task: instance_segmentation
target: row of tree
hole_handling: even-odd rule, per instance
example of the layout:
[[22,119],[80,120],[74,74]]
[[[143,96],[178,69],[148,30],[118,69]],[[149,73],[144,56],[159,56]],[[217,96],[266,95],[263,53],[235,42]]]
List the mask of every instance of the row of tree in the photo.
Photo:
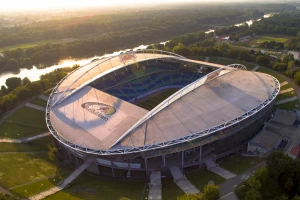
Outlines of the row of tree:
[[259,169],[246,181],[237,187],[235,191],[240,200],[290,200],[288,199],[296,200],[300,200],[300,159],[293,160],[288,156],[278,151],[273,151],[267,158],[267,166]]
[[199,194],[187,194],[177,197],[177,200],[217,200],[220,198],[219,187],[217,185],[211,184],[209,184],[204,186],[202,192]]
[[11,109],[17,105],[19,103],[36,95],[38,95],[45,91],[49,89],[52,89],[60,80],[70,72],[77,68],[78,66],[76,65],[71,68],[69,67],[65,68],[57,69],[52,72],[49,73],[41,76],[39,81],[32,82],[27,79],[20,80],[22,79],[18,78],[10,78],[6,80],[7,88],[4,86],[1,87],[0,106],[0,112],[4,112]]

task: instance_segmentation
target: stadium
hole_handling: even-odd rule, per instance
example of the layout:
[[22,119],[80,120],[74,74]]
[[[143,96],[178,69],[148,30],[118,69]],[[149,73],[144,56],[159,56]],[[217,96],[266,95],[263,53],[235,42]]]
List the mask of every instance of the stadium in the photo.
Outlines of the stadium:
[[280,83],[273,77],[263,73],[248,71],[245,66],[238,64],[226,66],[202,61],[192,60],[173,53],[156,50],[140,50],[126,52],[122,54],[106,58],[96,59],[70,73],[57,84],[49,98],[46,110],[46,121],[51,134],[56,138],[60,151],[75,164],[79,164],[88,159],[93,159],[93,163],[87,170],[105,176],[124,177],[146,177],[149,170],[158,169],[164,169],[173,164],[184,168],[202,165],[205,158],[209,156],[217,159],[231,152],[238,151],[240,146],[244,144],[256,134],[271,115],[273,103],[279,91]]

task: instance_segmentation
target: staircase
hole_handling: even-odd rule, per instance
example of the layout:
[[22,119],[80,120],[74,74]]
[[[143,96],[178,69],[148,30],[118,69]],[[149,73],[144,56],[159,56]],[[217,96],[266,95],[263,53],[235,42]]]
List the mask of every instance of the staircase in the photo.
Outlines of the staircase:
[[92,162],[91,160],[88,160],[80,166],[71,174],[65,179],[56,186],[49,189],[33,196],[29,197],[30,200],[39,200],[51,195],[59,191],[64,189],[67,186],[81,174]]
[[150,176],[149,192],[148,197],[149,200],[162,200],[162,192],[161,175],[161,171],[156,170],[152,170]]

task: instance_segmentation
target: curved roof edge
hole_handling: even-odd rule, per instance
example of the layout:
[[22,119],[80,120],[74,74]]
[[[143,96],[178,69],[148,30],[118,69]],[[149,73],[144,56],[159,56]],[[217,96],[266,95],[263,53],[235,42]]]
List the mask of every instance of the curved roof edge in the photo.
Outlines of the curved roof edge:
[[[247,70],[247,69],[244,65],[238,64],[231,64],[233,65],[224,66],[200,78],[179,90],[159,104],[149,112],[122,135],[110,148],[112,148],[115,146],[127,136],[135,129],[143,123],[147,121],[149,119],[154,116],[159,112],[166,107],[167,107],[180,98],[185,95],[200,87],[208,82],[235,70],[241,69],[242,70]],[[227,69],[230,71],[225,71],[223,74],[222,71]]]
[[[56,131],[52,126],[50,119],[51,100],[57,88],[63,81],[66,77],[61,80],[53,90],[48,100],[46,110],[46,122],[49,129],[53,136],[63,144],[70,148],[83,152],[92,154],[105,155],[111,155],[133,153],[140,152],[167,147],[193,140],[199,138],[209,135],[240,122],[244,120],[258,112],[271,103],[275,98],[279,92],[280,88],[280,85],[277,79],[272,76],[268,75],[273,78],[276,86],[274,90],[270,95],[269,98],[262,102],[258,105],[252,109],[237,117],[236,118],[224,123],[200,132],[191,134],[187,136],[169,141],[164,142],[157,144],[148,145],[146,146],[117,149],[100,150],[92,149],[85,147],[79,146],[70,142],[64,138],[58,133]],[[203,64],[206,62],[201,62],[195,61],[195,63]],[[231,65],[230,66],[226,66],[223,68],[233,67],[235,66]],[[184,60],[188,61],[190,60],[185,58],[180,60]],[[238,64],[233,64],[237,66],[243,66]],[[209,64],[211,63],[206,63]]]

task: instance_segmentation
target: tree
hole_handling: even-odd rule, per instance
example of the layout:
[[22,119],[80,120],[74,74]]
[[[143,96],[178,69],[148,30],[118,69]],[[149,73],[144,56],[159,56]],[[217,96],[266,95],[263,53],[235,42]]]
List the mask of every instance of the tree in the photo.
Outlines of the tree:
[[288,67],[286,68],[291,69],[295,67],[295,61],[289,61],[288,63]]
[[23,86],[32,82],[30,80],[28,77],[26,77],[22,79],[22,84]]
[[300,200],[300,196],[295,196],[291,199],[294,200]]
[[6,71],[9,70],[13,71],[17,69],[19,69],[19,64],[17,60],[15,59],[8,59],[8,61],[6,63],[5,69]]
[[219,187],[217,185],[211,184],[207,184],[209,185],[205,185],[203,189],[203,193],[207,200],[217,200],[220,198]]
[[251,189],[259,190],[261,188],[261,184],[259,180],[257,180],[255,176],[251,176],[247,181],[248,184]]
[[300,71],[298,71],[294,76],[294,82],[298,85],[300,85]]
[[294,58],[293,54],[289,53],[287,54],[285,54],[282,59],[283,64],[284,63],[287,63],[294,60]]
[[5,82],[8,88],[8,91],[11,91],[17,87],[21,86],[21,79],[17,77],[13,77],[6,79],[6,82]]
[[267,56],[259,55],[256,57],[256,62],[264,66],[267,66],[269,64],[270,60],[271,59]]
[[251,189],[247,191],[245,196],[244,200],[262,200],[262,197],[259,191],[255,189]]

